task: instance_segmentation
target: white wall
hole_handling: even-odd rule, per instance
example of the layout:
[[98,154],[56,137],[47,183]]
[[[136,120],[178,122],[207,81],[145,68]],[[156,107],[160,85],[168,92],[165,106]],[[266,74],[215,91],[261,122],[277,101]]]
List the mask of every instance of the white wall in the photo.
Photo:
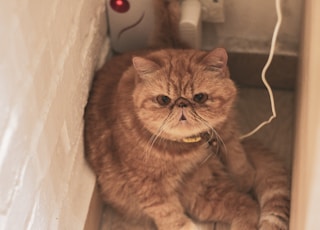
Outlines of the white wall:
[[301,66],[299,76],[299,86],[297,118],[297,125],[296,123],[297,133],[295,143],[295,150],[293,172],[292,199],[291,217],[290,230],[315,230],[319,229],[320,223],[319,212],[320,214],[320,185],[319,181],[320,175],[320,109],[319,105],[320,91],[319,92],[320,80],[319,76],[320,70],[319,62],[320,58],[320,29],[319,25],[320,17],[320,0],[310,0],[305,2],[305,18],[303,34],[303,43],[301,51]]
[[94,177],[84,161],[82,135],[83,124],[82,117],[91,78],[101,43],[105,36],[105,13],[104,0],[12,0],[8,1],[0,0],[0,141],[0,229],[82,229],[85,221],[94,184]]
[[[230,51],[248,52],[269,53],[270,45],[272,35],[276,21],[275,0],[224,0],[225,10],[225,22],[220,24],[204,24],[204,48],[211,48],[212,46],[224,46]],[[301,31],[301,22],[303,7],[303,0],[281,0],[283,20],[279,34],[276,53],[292,54],[297,55],[299,48],[299,43]]]

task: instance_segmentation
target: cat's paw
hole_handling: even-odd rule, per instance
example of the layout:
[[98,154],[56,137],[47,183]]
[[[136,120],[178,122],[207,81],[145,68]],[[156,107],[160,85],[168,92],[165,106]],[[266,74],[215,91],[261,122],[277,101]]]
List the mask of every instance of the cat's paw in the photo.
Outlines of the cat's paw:
[[176,223],[172,224],[174,223],[169,224],[167,223],[163,225],[159,226],[161,225],[156,226],[158,227],[158,230],[190,230],[200,230],[200,228],[194,223],[190,220],[188,219],[187,221]]
[[180,229],[178,230],[200,230],[197,225],[190,221],[191,222],[189,222]]
[[267,216],[261,220],[260,221],[259,226],[259,230],[288,230],[289,228],[288,220],[287,220],[275,215],[269,215]]
[[259,215],[257,210],[252,209],[251,211],[249,210],[244,210],[242,214],[243,215],[240,215],[232,221],[230,230],[258,230]]
[[261,211],[259,223],[259,229],[264,230],[288,230],[289,228],[289,224],[290,202],[288,197],[285,196],[281,198],[279,197],[272,197],[274,198],[265,202]]

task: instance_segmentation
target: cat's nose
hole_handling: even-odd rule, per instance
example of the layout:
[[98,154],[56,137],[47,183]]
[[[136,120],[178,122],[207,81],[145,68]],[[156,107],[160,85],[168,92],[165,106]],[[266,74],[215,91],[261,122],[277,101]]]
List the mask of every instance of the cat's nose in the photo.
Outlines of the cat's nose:
[[190,104],[190,102],[186,99],[182,97],[181,97],[177,99],[175,103],[175,105],[179,107],[180,108],[188,107]]

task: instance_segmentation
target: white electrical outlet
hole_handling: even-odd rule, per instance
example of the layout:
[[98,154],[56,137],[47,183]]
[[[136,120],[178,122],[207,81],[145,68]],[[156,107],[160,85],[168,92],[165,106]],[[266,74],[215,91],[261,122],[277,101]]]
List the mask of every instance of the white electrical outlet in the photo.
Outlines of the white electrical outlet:
[[224,0],[200,0],[201,4],[202,12],[202,20],[208,22],[217,23],[221,23],[225,21],[224,8]]

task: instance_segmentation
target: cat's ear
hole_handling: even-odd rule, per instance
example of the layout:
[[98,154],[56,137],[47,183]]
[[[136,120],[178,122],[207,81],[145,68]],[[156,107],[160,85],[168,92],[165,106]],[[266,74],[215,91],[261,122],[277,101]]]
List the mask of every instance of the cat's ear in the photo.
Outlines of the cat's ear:
[[145,58],[139,57],[133,57],[132,60],[133,65],[138,74],[141,76],[154,72],[160,69],[160,67],[158,64],[151,60]]
[[227,65],[228,57],[226,50],[223,48],[216,48],[208,53],[203,59],[202,62],[207,68],[207,69],[215,71],[222,71],[226,76],[228,71],[227,69]]

